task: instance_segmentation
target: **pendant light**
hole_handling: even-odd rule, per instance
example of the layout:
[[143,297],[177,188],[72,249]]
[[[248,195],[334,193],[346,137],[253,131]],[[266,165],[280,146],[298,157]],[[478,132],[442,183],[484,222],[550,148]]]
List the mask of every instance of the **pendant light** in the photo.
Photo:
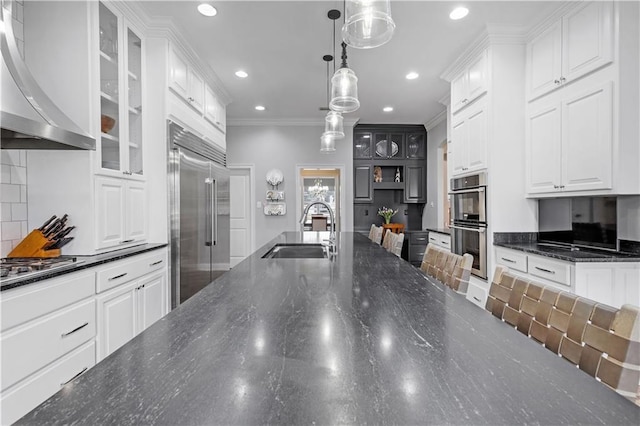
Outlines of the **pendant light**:
[[335,145],[335,139],[331,136],[325,133],[320,137],[321,142],[321,146],[320,151],[326,153],[333,152],[336,150]]
[[342,29],[342,36],[344,41],[351,47],[362,49],[374,48],[382,45],[386,43],[392,38],[395,28],[395,24],[391,16],[390,0],[346,0],[345,7],[345,22]]
[[[341,139],[345,136],[343,124],[343,115],[339,112],[329,110],[325,118],[325,128],[324,135],[332,136],[335,139]],[[334,57],[331,55],[324,55],[323,58],[327,63],[327,76],[326,80],[327,88],[327,106],[329,103],[329,62],[334,60]]]
[[331,80],[332,86],[331,95],[332,97],[329,105],[330,109],[337,112],[348,113],[356,111],[360,105],[357,93],[357,77],[353,71],[347,65],[346,43],[342,42],[342,63],[341,68],[337,70]]

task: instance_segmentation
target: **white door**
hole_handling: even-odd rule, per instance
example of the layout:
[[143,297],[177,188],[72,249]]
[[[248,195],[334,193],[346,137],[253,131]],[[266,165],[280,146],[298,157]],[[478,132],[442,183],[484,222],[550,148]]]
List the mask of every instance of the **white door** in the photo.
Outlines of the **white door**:
[[103,359],[133,338],[136,334],[136,311],[137,313],[136,289],[137,283],[133,283],[124,285],[97,298],[98,323],[100,328],[98,339],[98,361]]
[[96,193],[96,236],[97,248],[104,248],[114,246],[120,244],[125,238],[124,230],[125,210],[125,193],[124,188],[125,184],[120,180],[116,179],[98,177],[95,179]]
[[561,144],[561,112],[559,103],[531,113],[528,122],[527,133],[528,137],[527,166],[528,172],[527,183],[528,193],[542,193],[559,191],[562,184],[561,169],[562,159]]
[[527,60],[528,70],[527,85],[529,100],[534,99],[550,91],[559,86],[561,77],[562,67],[561,61],[562,55],[562,46],[561,37],[562,31],[561,22],[559,21],[539,35],[527,45]]
[[452,158],[450,159],[452,163],[453,175],[457,175],[466,171],[467,155],[468,125],[467,125],[466,119],[457,123],[453,123],[451,141],[452,148],[451,152]]
[[139,323],[138,332],[142,332],[151,325],[164,316],[167,303],[167,297],[168,289],[164,273],[156,275],[139,282],[138,287],[139,305]]
[[142,240],[146,238],[146,205],[147,207],[145,184],[137,182],[129,182],[126,186],[126,212],[125,214],[126,222],[125,241],[130,240]]
[[251,240],[251,190],[250,173],[249,169],[232,169],[230,177],[230,265],[232,268],[252,253]]
[[467,169],[466,171],[486,169],[487,123],[487,111],[484,102],[475,106],[469,111],[469,115],[466,120],[467,126]]

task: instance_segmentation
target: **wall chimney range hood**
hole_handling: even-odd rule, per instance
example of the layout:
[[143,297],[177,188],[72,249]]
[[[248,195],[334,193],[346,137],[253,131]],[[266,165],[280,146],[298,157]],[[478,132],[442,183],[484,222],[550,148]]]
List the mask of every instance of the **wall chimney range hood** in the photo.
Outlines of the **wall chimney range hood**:
[[0,148],[5,149],[83,150],[95,150],[95,139],[83,130],[59,109],[40,87],[20,55],[13,29],[12,9],[13,1],[3,1],[0,10],[0,26],[2,61],[1,77],[0,122],[1,131]]

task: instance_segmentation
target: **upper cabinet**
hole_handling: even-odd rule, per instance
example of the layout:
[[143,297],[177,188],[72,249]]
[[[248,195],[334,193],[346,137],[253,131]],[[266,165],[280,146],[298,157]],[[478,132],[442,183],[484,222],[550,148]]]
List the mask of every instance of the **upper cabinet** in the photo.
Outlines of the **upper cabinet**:
[[560,19],[534,38],[527,46],[527,93],[529,101],[533,100],[563,85],[571,82],[613,61],[614,43],[614,37],[613,2],[607,1],[586,2],[567,13]]
[[455,117],[452,124],[451,139],[451,160],[453,165],[451,173],[455,176],[481,170],[487,168],[487,112],[486,101],[481,101],[466,109]]
[[373,156],[374,160],[396,160],[404,158],[404,133],[396,132],[395,133],[389,132],[373,132]]
[[451,81],[451,108],[453,114],[470,104],[487,91],[488,83],[487,51],[484,50],[472,61],[468,64],[460,74]]
[[143,51],[143,40],[137,31],[120,15],[104,4],[100,2],[98,35],[99,45],[100,112],[100,127],[101,131],[99,140],[98,159],[101,173],[120,176],[136,177],[141,178],[143,174],[143,107],[142,103],[143,73],[142,65]]

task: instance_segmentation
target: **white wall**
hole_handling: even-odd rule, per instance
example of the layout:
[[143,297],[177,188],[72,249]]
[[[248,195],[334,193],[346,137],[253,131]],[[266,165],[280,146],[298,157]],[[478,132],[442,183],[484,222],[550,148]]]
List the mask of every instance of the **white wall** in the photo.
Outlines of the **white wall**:
[[438,189],[442,184],[443,175],[438,166],[439,160],[439,155],[438,148],[447,138],[447,120],[443,120],[438,125],[427,131],[427,203],[423,211],[422,225],[423,229],[428,227],[433,228],[443,227],[438,221],[438,213],[441,208],[441,202]]
[[26,151],[22,150],[2,150],[1,155],[0,168],[1,174],[0,183],[1,187],[0,192],[0,203],[1,207],[0,220],[1,229],[0,234],[1,245],[0,252],[0,257],[6,257],[9,252],[28,234],[27,217],[28,212],[27,195],[27,182]]
[[[323,125],[281,125],[251,125],[237,126],[227,125],[227,163],[231,166],[235,164],[255,164],[255,176],[254,185],[256,197],[252,204],[256,214],[256,248],[260,247],[283,231],[299,231],[299,226],[296,207],[299,202],[299,190],[296,185],[297,166],[313,167],[314,165],[344,167],[345,176],[341,176],[344,204],[342,208],[342,230],[349,231],[353,230],[353,163],[352,142],[353,128],[345,125],[345,138],[336,142],[336,151],[329,154],[320,153],[320,137],[324,129]],[[265,202],[265,191],[271,188],[266,181],[266,172],[274,168],[282,170],[285,179],[278,189],[285,192],[285,200],[288,212],[283,216],[265,216],[261,208],[257,209],[257,203]]]

